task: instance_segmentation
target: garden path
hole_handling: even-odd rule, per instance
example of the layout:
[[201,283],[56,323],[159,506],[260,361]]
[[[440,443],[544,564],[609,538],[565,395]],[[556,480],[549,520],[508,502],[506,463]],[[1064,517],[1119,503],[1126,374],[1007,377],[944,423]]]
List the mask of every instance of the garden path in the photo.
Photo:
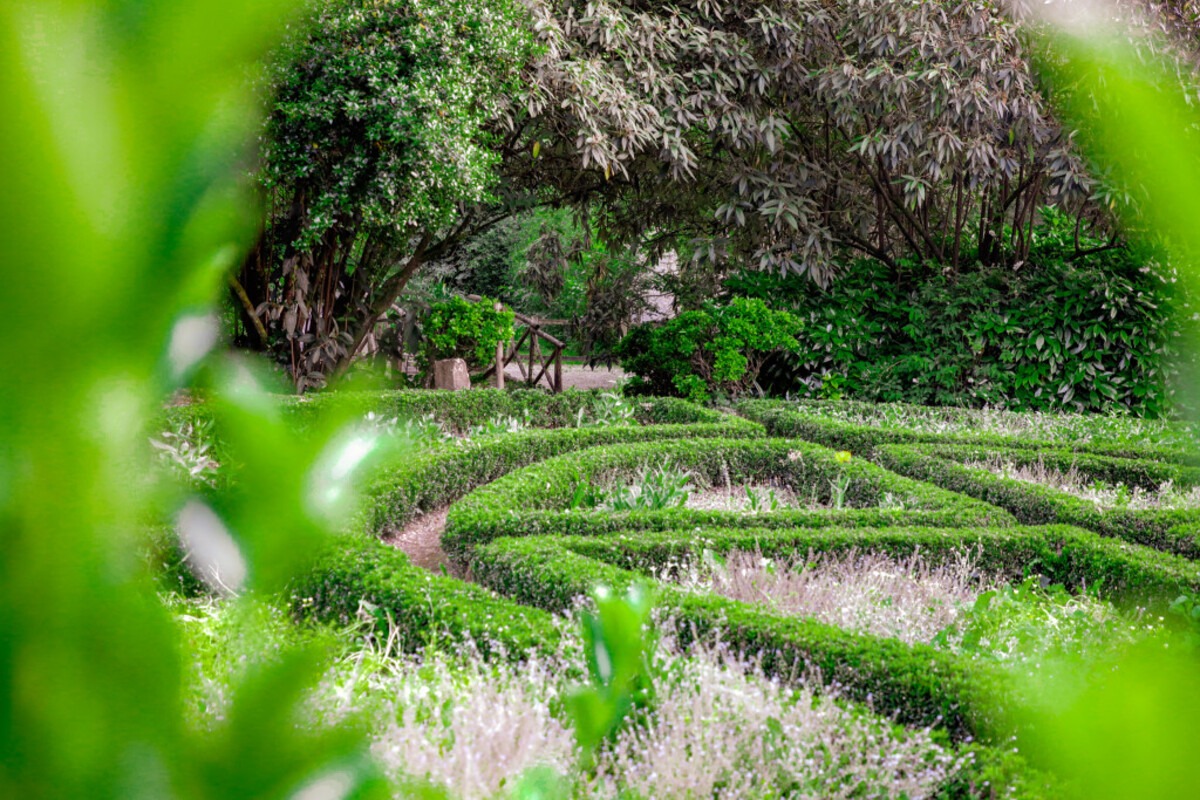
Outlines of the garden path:
[[441,545],[441,536],[445,527],[449,507],[445,506],[422,515],[410,521],[401,528],[387,531],[381,539],[384,543],[399,549],[409,557],[413,564],[434,572],[444,571],[456,577],[463,577],[451,562]]
[[[617,366],[609,369],[601,367],[593,369],[577,364],[563,364],[563,388],[590,389],[613,389],[618,382],[626,378],[627,374]],[[510,364],[505,371],[507,381],[512,385],[518,386],[522,384],[524,378],[519,374],[515,364]]]

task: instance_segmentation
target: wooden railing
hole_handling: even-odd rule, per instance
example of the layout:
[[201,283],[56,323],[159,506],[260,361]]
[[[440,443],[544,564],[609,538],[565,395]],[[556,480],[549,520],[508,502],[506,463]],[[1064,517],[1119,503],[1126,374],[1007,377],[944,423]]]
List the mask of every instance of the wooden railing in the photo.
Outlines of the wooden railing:
[[[497,388],[504,388],[506,378],[505,369],[510,363],[515,363],[526,387],[536,387],[544,378],[547,388],[553,393],[563,392],[562,356],[565,343],[543,330],[543,327],[565,325],[566,321],[530,317],[514,311],[514,342],[508,349],[502,344],[498,344],[495,362],[484,372],[482,376],[494,375]],[[482,298],[476,295],[467,295],[466,299],[478,303]],[[528,342],[528,354],[521,353],[521,346]],[[542,341],[548,345],[549,350],[543,350]],[[496,303],[497,310],[503,309],[502,304]]]

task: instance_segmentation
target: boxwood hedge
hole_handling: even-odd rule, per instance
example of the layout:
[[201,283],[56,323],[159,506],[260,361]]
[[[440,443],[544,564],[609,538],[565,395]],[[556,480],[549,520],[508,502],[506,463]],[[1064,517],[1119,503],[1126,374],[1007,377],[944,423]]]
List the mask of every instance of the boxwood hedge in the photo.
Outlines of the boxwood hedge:
[[427,645],[454,642],[473,642],[486,654],[500,654],[519,658],[534,650],[553,651],[561,633],[550,613],[498,596],[484,587],[436,574],[412,564],[405,554],[372,538],[347,536],[334,541],[308,572],[291,582],[288,602],[295,616],[345,624],[353,620],[363,610],[395,626],[400,634],[400,644],[411,651]]
[[[972,444],[991,447],[1059,450],[1064,449],[1113,457],[1144,458],[1181,464],[1200,465],[1200,453],[1176,443],[1152,445],[1123,442],[1095,441],[1088,437],[1064,437],[1066,441],[1054,441],[1042,438],[1000,434],[969,428],[978,425],[979,410],[896,406],[900,408],[914,408],[926,413],[936,413],[950,422],[963,426],[968,430],[932,431],[901,427],[857,423],[822,414],[822,403],[800,403],[772,400],[751,400],[738,403],[736,411],[747,418],[763,424],[770,436],[799,438],[869,457],[881,446],[891,444]],[[839,401],[837,406],[843,408],[856,404]],[[858,404],[870,411],[877,407],[872,404]]]
[[[1008,512],[968,497],[905,478],[858,458],[842,464],[833,450],[796,440],[692,440],[606,446],[555,458],[517,471],[475,491],[451,508],[442,542],[450,557],[463,560],[472,546],[500,537],[558,533],[566,535],[596,534],[625,529],[679,530],[702,526],[830,527],[835,526],[886,527],[908,525],[1005,525],[1014,523]],[[842,474],[850,479],[843,509],[783,510],[760,515],[679,508],[657,511],[618,512],[568,508],[578,485],[603,482],[666,462],[691,471],[714,484],[778,478],[792,485],[812,485],[820,499],[829,499],[831,480]],[[872,507],[889,494],[903,507]]]
[[[1115,600],[1147,598],[1159,608],[1180,592],[1200,588],[1200,567],[1186,559],[1104,539],[1092,533],[1067,526],[1027,528],[753,529],[710,528],[667,532],[624,531],[604,536],[537,536],[498,539],[473,551],[470,568],[479,581],[515,600],[552,611],[566,610],[598,582],[618,589],[637,581],[647,581],[650,567],[661,567],[706,548],[718,552],[756,549],[768,555],[873,551],[901,557],[919,550],[933,561],[978,548],[981,568],[1018,578],[1032,571],[1071,587],[1090,587]],[[955,736],[984,736],[996,733],[994,712],[1008,701],[1003,681],[992,666],[928,647],[856,633],[797,616],[782,616],[762,608],[716,596],[697,594],[667,583],[656,582],[660,607],[680,621],[686,638],[718,636],[736,648],[759,655],[766,670],[785,677],[816,668],[824,679],[838,682],[851,698],[870,699],[875,708],[908,724],[943,725]]]
[[[531,426],[539,428],[567,428],[577,425],[579,411],[593,408],[603,391],[570,389],[556,395],[535,389],[475,389],[467,391],[409,390],[387,391],[347,391],[280,397],[282,412],[300,428],[334,408],[364,415],[371,412],[386,419],[432,417],[459,434],[497,417],[529,418]],[[629,399],[636,421],[642,424],[672,424],[719,423],[728,416],[678,398],[654,398]],[[166,419],[184,421],[208,418],[209,412],[204,402],[168,408],[164,413]]]
[[[1000,672],[987,665],[973,663],[928,646],[911,646],[895,640],[854,633],[807,618],[777,615],[761,608],[720,597],[693,593],[666,583],[654,583],[658,607],[677,620],[683,646],[693,639],[719,639],[760,659],[763,670],[782,677],[803,675],[815,669],[823,682],[836,682],[850,699],[870,700],[874,708],[906,724],[943,726],[956,738],[991,733],[997,720],[993,716],[1004,704],[1005,688]],[[647,582],[646,576],[575,552],[573,537],[532,536],[498,539],[472,553],[471,568],[477,580],[516,601],[552,611],[564,611],[598,583],[620,591],[634,582]]]
[[920,553],[926,561],[937,563],[970,552],[979,571],[1019,582],[1034,573],[1071,590],[1091,590],[1115,602],[1132,602],[1161,609],[1182,593],[1200,591],[1200,563],[1183,557],[1102,536],[1072,525],[944,528],[909,527],[874,529],[850,528],[810,529],[699,528],[682,532],[637,531],[596,537],[573,537],[566,546],[578,554],[640,572],[663,567],[706,549],[719,554],[737,550],[760,553],[769,558],[873,551],[897,559]]
[[[400,525],[423,513],[458,500],[472,490],[497,479],[516,469],[562,454],[602,445],[626,442],[654,442],[667,439],[746,438],[763,437],[763,428],[756,423],[715,412],[706,412],[714,415],[696,423],[667,423],[524,431],[463,441],[453,441],[414,454],[402,463],[376,477],[365,490],[368,499],[358,523],[358,529],[373,532]],[[650,413],[663,419],[684,417],[673,411],[704,410],[690,404],[655,403],[649,404]]]
[[1200,522],[1200,509],[1146,509],[1100,508],[1093,502],[1047,486],[997,475],[986,469],[966,466],[967,462],[1000,458],[1019,466],[1039,464],[1063,471],[1072,469],[1093,479],[1153,490],[1169,479],[1182,488],[1200,485],[1200,469],[1155,461],[1115,458],[1058,450],[997,449],[967,445],[889,445],[878,448],[875,458],[887,468],[917,480],[926,481],[1006,509],[1022,524],[1073,524],[1109,536],[1194,558],[1200,557],[1200,540],[1195,535],[1195,525]]

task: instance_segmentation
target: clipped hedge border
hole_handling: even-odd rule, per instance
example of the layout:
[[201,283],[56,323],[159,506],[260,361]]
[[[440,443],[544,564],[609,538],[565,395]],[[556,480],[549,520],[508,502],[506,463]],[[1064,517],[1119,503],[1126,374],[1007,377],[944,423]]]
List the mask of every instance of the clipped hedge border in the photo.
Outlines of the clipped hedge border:
[[964,462],[1001,457],[1020,465],[1040,463],[1064,471],[1072,468],[1106,481],[1152,488],[1169,479],[1187,487],[1200,484],[1200,468],[1144,460],[1124,459],[1058,450],[997,449],[966,445],[886,445],[876,450],[876,461],[895,472],[982,500],[1008,510],[1022,524],[1070,523],[1105,535],[1193,558],[1200,558],[1200,541],[1195,534],[1200,518],[1200,509],[1098,509],[1094,503],[1050,487],[995,475],[985,469],[966,466]]
[[915,551],[944,557],[968,547],[982,547],[980,566],[1017,576],[1029,566],[1055,580],[1074,587],[1089,583],[1116,600],[1149,592],[1161,605],[1180,591],[1200,588],[1200,569],[1188,560],[1133,546],[1123,546],[1089,532],[1066,526],[1028,528],[968,529],[900,528],[896,529],[758,530],[707,529],[661,533],[630,531],[598,537],[536,536],[498,539],[472,552],[471,568],[478,581],[519,602],[553,611],[566,610],[596,582],[618,589],[639,581],[654,583],[661,608],[678,620],[684,637],[718,638],[739,649],[760,655],[764,670],[781,677],[803,673],[806,668],[817,668],[824,679],[837,682],[851,699],[871,701],[874,707],[906,724],[943,726],[955,738],[988,738],[1000,730],[991,711],[1008,700],[1000,668],[921,645],[908,645],[894,640],[852,632],[807,618],[779,615],[752,605],[711,595],[702,595],[645,577],[648,569],[705,547],[719,551],[759,548],[764,554],[864,551],[907,556]]
[[[576,425],[579,411],[591,408],[604,391],[569,389],[559,394],[551,394],[539,389],[474,389],[469,391],[407,390],[364,392],[332,392],[280,397],[283,414],[301,428],[332,408],[344,409],[363,415],[372,412],[385,419],[394,418],[404,419],[431,416],[459,433],[498,417],[522,418],[528,413],[532,425],[538,428],[570,428]],[[654,398],[629,399],[639,424],[717,424],[728,416],[679,398]],[[202,420],[210,417],[206,404],[201,402],[165,409],[164,416],[167,420],[190,421]]]
[[1072,525],[991,528],[759,529],[700,528],[686,532],[642,532],[573,539],[566,545],[577,554],[642,573],[705,549],[722,554],[737,550],[762,553],[765,557],[780,558],[797,554],[846,554],[852,552],[874,552],[898,559],[918,553],[936,562],[972,551],[979,570],[1017,581],[1036,573],[1069,589],[1090,589],[1113,601],[1147,603],[1155,609],[1164,607],[1181,593],[1200,591],[1200,563],[1172,554],[1102,536]]
[[943,727],[956,739],[989,734],[999,721],[988,716],[996,698],[1004,696],[1004,682],[999,668],[976,664],[924,645],[911,646],[895,640],[859,634],[803,617],[778,615],[751,605],[719,597],[692,593],[667,583],[651,581],[642,574],[575,552],[575,537],[533,536],[498,539],[473,551],[470,566],[477,580],[515,601],[551,611],[564,611],[598,583],[619,591],[639,581],[655,586],[658,608],[677,620],[682,645],[695,640],[720,640],[758,657],[765,672],[782,677],[804,674],[809,669],[819,670],[823,681],[837,682],[849,700],[870,701],[874,708],[904,724]]
[[[670,439],[761,438],[765,432],[757,423],[716,412],[708,412],[715,421],[684,424],[621,425],[551,430],[531,430],[458,442],[450,442],[414,454],[403,463],[376,477],[365,489],[366,501],[355,525],[357,530],[373,533],[401,525],[422,514],[460,499],[476,488],[494,481],[515,470],[559,455],[597,446],[631,442],[653,442]],[[707,411],[687,402],[682,409],[675,404],[654,402],[650,407],[654,416],[668,420],[690,409]]]
[[[1145,459],[1196,466],[1200,466],[1200,454],[1182,448],[1161,446],[1143,446],[1082,442],[1072,444],[987,433],[952,432],[938,433],[852,423],[820,415],[819,409],[806,413],[795,410],[793,403],[773,400],[752,400],[739,403],[735,409],[741,415],[764,425],[770,436],[805,439],[825,446],[871,457],[879,447],[894,444],[968,444],[1009,449],[1017,448],[1073,451],[1111,457]],[[953,409],[937,409],[948,413]]]
[[[859,458],[841,464],[833,450],[794,440],[712,439],[614,445],[551,459],[515,472],[471,493],[450,509],[442,542],[451,558],[465,562],[471,548],[499,537],[545,534],[582,535],[606,533],[624,529],[665,530],[712,526],[741,527],[854,527],[1012,525],[1013,517],[1003,510],[971,498],[899,476]],[[844,509],[794,510],[755,515],[726,511],[705,511],[681,508],[658,511],[610,512],[567,508],[576,486],[582,482],[594,483],[614,474],[628,474],[645,465],[655,466],[665,461],[697,473],[714,483],[772,476],[803,484],[814,483],[828,496],[828,479],[843,473],[851,478]],[[917,508],[889,509],[855,507],[875,502],[888,492]]]
[[[1007,796],[1027,799],[1060,796],[1055,780],[1032,769],[1021,757],[1004,748],[986,744],[1003,723],[999,715],[991,716],[997,699],[1006,697],[1004,676],[996,668],[966,660],[925,645],[911,646],[894,640],[847,632],[837,627],[802,618],[778,616],[741,602],[694,594],[660,582],[656,586],[657,607],[676,620],[681,645],[697,641],[719,641],[758,655],[756,662],[766,673],[788,679],[816,668],[823,678],[837,683],[842,697],[867,703],[876,713],[890,714],[901,724],[939,727],[973,754],[973,760],[957,778],[938,792],[937,797],[977,797],[985,784],[1009,789]],[[474,551],[471,566],[478,580],[519,601],[551,611],[565,611],[597,583],[621,591],[634,582],[648,583],[646,577],[574,551],[584,537],[537,536],[499,539]]]
[[309,571],[291,582],[288,601],[294,616],[345,625],[354,620],[363,601],[382,612],[400,632],[402,646],[411,651],[427,645],[471,641],[485,654],[521,658],[533,651],[553,652],[562,634],[550,613],[499,596],[484,587],[437,574],[413,565],[405,554],[378,541],[350,535],[334,542]]

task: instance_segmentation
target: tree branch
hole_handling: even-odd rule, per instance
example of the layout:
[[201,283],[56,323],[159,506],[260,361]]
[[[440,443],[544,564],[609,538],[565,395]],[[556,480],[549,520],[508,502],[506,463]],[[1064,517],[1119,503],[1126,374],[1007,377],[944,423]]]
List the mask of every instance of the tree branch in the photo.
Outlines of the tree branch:
[[262,347],[266,348],[268,341],[268,333],[244,287],[236,276],[232,273],[227,277],[231,291],[240,302],[246,315],[250,321]]

